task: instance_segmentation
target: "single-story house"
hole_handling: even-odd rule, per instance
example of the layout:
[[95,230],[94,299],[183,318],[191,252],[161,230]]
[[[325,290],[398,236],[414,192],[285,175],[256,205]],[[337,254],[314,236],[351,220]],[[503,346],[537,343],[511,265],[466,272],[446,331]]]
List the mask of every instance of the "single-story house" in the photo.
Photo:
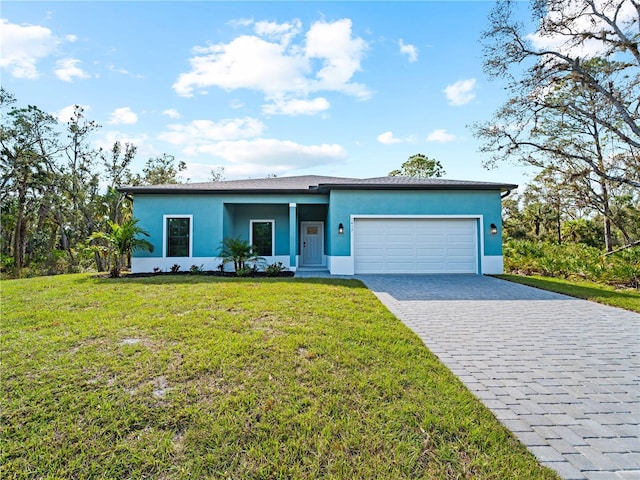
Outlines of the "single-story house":
[[132,261],[132,272],[150,272],[157,268],[166,271],[176,263],[185,271],[193,265],[203,266],[205,270],[216,270],[221,261],[218,255],[223,238],[238,237],[249,240],[268,263],[282,262],[290,270],[324,268],[332,274],[346,275],[376,273],[460,273],[493,274],[503,272],[501,232],[501,199],[518,186],[510,184],[430,178],[382,177],[361,179],[319,176],[298,176],[198,183],[124,187],[120,190],[133,198],[133,215],[150,235],[148,239],[155,247],[153,252],[135,252]]

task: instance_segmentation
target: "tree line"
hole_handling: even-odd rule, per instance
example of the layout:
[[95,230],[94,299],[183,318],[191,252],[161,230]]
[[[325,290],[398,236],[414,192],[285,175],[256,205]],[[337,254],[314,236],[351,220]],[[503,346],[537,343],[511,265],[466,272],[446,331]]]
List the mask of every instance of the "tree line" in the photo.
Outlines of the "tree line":
[[91,135],[101,126],[86,117],[84,109],[77,104],[68,122],[62,124],[52,115],[32,105],[20,107],[13,95],[0,87],[0,267],[3,272],[16,276],[23,274],[50,274],[76,272],[91,268],[104,272],[115,259],[113,250],[106,240],[95,233],[113,234],[112,225],[119,225],[131,221],[131,202],[117,189],[124,185],[147,185],[180,182],[180,174],[187,166],[182,162],[176,162],[172,155],[164,154],[147,160],[141,172],[135,173],[130,169],[137,152],[136,145],[116,141],[108,151],[92,146]]
[[474,135],[482,141],[481,151],[489,155],[486,166],[492,169],[504,161],[534,167],[538,174],[522,195],[505,200],[506,232],[516,238],[546,239],[559,243],[571,238],[600,245],[601,240],[609,253],[620,244],[633,246],[639,239],[640,217],[638,213],[640,201],[640,4],[635,0],[532,0],[531,17],[538,30],[532,35],[515,14],[517,2],[510,0],[498,0],[489,17],[489,26],[483,36],[484,66],[489,77],[505,80],[509,98],[490,120],[473,125]]
[[[640,3],[636,0],[531,0],[531,17],[538,30],[533,34],[517,19],[515,0],[497,0],[488,20],[488,27],[483,36],[484,68],[489,77],[505,80],[508,99],[489,120],[472,125],[473,134],[482,141],[480,151],[488,157],[484,167],[494,168],[506,161],[535,168],[537,175],[521,193],[504,198],[504,231],[506,238],[562,244],[567,242],[582,243],[611,252],[626,247],[640,249],[640,155]],[[117,189],[124,184],[178,183],[185,165],[167,154],[148,159],[141,173],[133,173],[130,168],[137,151],[133,144],[116,142],[108,152],[91,146],[90,137],[99,127],[78,105],[65,126],[35,106],[17,107],[12,95],[0,88],[0,210],[0,269],[21,272],[26,268],[35,273],[61,273],[95,266],[99,270],[106,270],[111,250],[96,235],[91,243],[87,239],[96,232],[113,233],[113,227],[131,219],[131,204]],[[417,153],[389,175],[428,177],[445,174],[441,163]],[[223,169],[211,171],[212,180],[222,180]]]

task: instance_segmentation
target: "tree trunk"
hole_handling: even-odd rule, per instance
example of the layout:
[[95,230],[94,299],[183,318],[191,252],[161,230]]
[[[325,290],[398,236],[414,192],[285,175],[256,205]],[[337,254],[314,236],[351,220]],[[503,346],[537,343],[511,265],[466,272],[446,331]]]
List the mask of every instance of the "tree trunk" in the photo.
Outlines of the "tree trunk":
[[98,272],[104,272],[106,269],[104,260],[102,256],[99,252],[94,252],[94,257],[96,264],[96,265]]
[[62,250],[69,251],[69,242],[64,227],[64,222],[61,211],[58,209],[56,212],[56,219],[58,223],[60,231],[60,246]]
[[[602,194],[604,221],[604,233],[605,247],[607,252],[611,252],[613,250],[611,228],[611,213],[609,203],[609,194],[607,185],[605,180],[603,178],[600,183]],[[604,167],[601,157],[599,160],[600,164]]]
[[26,197],[26,191],[20,188],[18,196],[18,209],[14,234],[13,245],[14,268],[18,274],[24,265],[24,258],[26,247],[26,224],[24,216]]
[[612,241],[611,224],[611,220],[607,217],[605,215],[604,220],[604,233],[605,247],[607,252],[612,252],[613,248]]

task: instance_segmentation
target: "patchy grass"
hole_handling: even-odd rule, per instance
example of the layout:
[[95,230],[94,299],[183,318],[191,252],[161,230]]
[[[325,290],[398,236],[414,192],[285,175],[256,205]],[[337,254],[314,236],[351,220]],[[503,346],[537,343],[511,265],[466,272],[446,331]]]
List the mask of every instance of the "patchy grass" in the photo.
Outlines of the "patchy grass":
[[496,275],[496,277],[506,280],[531,286],[538,288],[592,301],[633,311],[640,313],[640,292],[636,289],[626,289],[622,290],[609,286],[590,282],[582,281],[567,280],[555,278],[536,276],[525,276],[507,274],[503,275]]
[[151,478],[174,479],[201,478],[415,478],[556,479],[555,474],[541,465],[492,415],[360,282],[353,280],[271,279],[227,279],[211,277],[174,277],[110,280],[80,274],[2,282],[0,478]]

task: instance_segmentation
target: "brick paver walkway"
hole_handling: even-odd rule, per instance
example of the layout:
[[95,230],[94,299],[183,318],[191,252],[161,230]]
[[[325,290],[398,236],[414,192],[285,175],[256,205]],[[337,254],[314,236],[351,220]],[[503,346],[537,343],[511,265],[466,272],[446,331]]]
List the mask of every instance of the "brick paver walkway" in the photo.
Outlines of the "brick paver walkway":
[[395,276],[363,275],[359,277],[395,315],[416,332],[425,343],[537,457],[541,463],[554,469],[565,479],[612,480],[640,479],[640,314],[633,313],[492,278],[472,275]]

